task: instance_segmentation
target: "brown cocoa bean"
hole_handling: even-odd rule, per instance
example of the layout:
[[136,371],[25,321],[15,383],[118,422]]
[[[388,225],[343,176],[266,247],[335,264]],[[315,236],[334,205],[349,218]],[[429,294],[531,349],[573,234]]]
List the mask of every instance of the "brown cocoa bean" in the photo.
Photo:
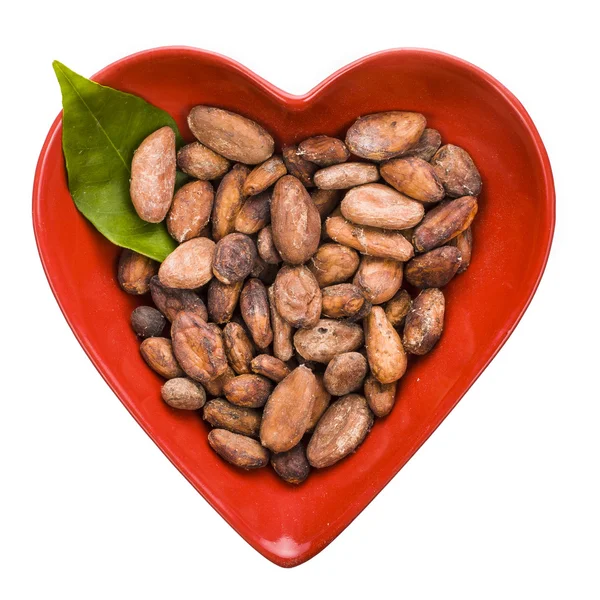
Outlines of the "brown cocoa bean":
[[408,150],[403,156],[414,156],[426,161],[429,162],[440,147],[441,145],[441,134],[435,129],[426,128],[417,143]]
[[220,155],[232,161],[252,165],[261,163],[269,158],[273,154],[274,146],[274,140],[266,130],[255,122],[238,114],[215,107],[205,106],[195,106],[188,115],[188,124],[192,133],[200,142]]
[[289,146],[283,149],[283,159],[288,172],[291,175],[298,178],[305,187],[313,187],[314,185],[312,178],[318,167],[317,165],[306,160],[298,154],[298,146]]
[[427,203],[433,203],[438,202],[444,198],[445,194],[444,188],[437,176],[433,167],[423,159],[415,157],[393,159],[383,164],[380,168],[381,175],[384,180],[399,192],[411,198]]
[[287,169],[281,157],[275,155],[253,169],[245,181],[243,189],[243,194],[247,196],[252,196],[265,191],[279,179],[287,174]]
[[215,248],[212,269],[213,273],[217,279],[226,284],[233,284],[244,280],[252,271],[257,255],[256,247],[252,239],[245,234],[237,233],[231,233],[220,239]]
[[272,329],[273,333],[273,352],[274,356],[285,362],[290,360],[293,354],[293,344],[292,339],[293,333],[293,329],[290,324],[281,317],[278,312],[276,306],[273,287],[268,288],[268,296]]
[[205,181],[217,179],[223,176],[229,169],[231,165],[229,161],[198,142],[193,142],[182,147],[177,153],[177,166],[185,173],[196,179]]
[[277,250],[274,243],[271,226],[264,227],[259,233],[257,240],[257,246],[259,257],[268,264],[276,265],[282,262],[281,256]]
[[166,319],[157,309],[147,306],[142,306],[135,308],[131,315],[131,322],[132,328],[137,335],[142,338],[146,338],[160,336],[166,324]]
[[459,267],[457,273],[462,273],[467,269],[471,262],[473,239],[471,226],[459,234],[452,239],[448,244],[455,246],[460,251],[461,257],[461,262]]
[[369,256],[364,256],[361,260],[360,265],[353,279],[353,284],[359,288],[366,299],[373,304],[381,304],[391,299],[401,287],[403,278],[403,263],[394,260]]
[[292,372],[275,387],[264,408],[260,432],[260,437],[262,445],[277,453],[290,450],[300,442],[308,426],[313,406],[315,394],[315,377],[311,370],[301,365]]
[[243,284],[242,280],[230,285],[223,283],[214,277],[209,283],[207,296],[208,314],[213,322],[220,324],[228,322],[231,318],[237,306]]
[[310,466],[307,460],[303,445],[300,443],[293,448],[286,452],[271,455],[271,465],[278,476],[286,482],[292,484],[297,485],[306,480],[310,472]]
[[400,337],[386,316],[383,308],[375,305],[364,321],[365,333],[365,342],[370,369],[373,375],[382,383],[391,383],[401,378],[405,373],[407,366],[407,358]]
[[279,270],[273,286],[274,298],[279,315],[291,325],[296,328],[313,327],[319,319],[321,312],[321,291],[316,279],[309,269],[304,266],[291,267],[286,265]]
[[366,305],[370,306],[362,292],[355,284],[338,284],[337,285],[329,286],[322,289],[322,316],[334,319],[353,318],[362,313]]
[[168,230],[171,236],[180,243],[199,236],[201,231],[208,223],[212,210],[214,198],[214,192],[211,184],[207,181],[193,181],[183,186],[176,192],[166,220]]
[[343,396],[360,389],[367,374],[368,367],[366,358],[361,354],[357,352],[346,352],[338,355],[331,360],[327,366],[324,375],[324,384],[328,392],[334,396]]
[[195,314],[185,311],[180,311],[173,321],[171,332],[173,349],[178,362],[189,377],[202,383],[208,382],[217,378],[226,372],[228,366],[221,331],[217,325],[207,323]]
[[351,222],[360,225],[365,225],[385,229],[400,230],[412,227],[419,223],[424,217],[424,209],[422,204],[385,185],[379,184],[368,184],[351,189],[346,194],[340,205],[342,215]]
[[183,310],[193,313],[206,322],[208,318],[206,306],[200,297],[194,292],[190,290],[171,288],[163,285],[156,275],[150,281],[150,289],[152,299],[155,305],[166,318],[172,322],[177,314]]
[[323,135],[319,135],[305,140],[298,145],[298,154],[307,160],[321,167],[326,167],[347,161],[351,154],[344,143],[339,139]]
[[236,218],[242,206],[244,198],[242,191],[245,180],[250,171],[246,165],[236,164],[222,179],[217,189],[214,202],[212,214],[212,236],[215,241],[219,241],[224,236],[234,231]]
[[286,175],[277,182],[273,191],[271,203],[271,210],[272,230],[275,246],[285,262],[292,264],[301,264],[307,261],[316,251],[319,244],[321,228],[320,216],[310,196],[300,181],[292,176]]
[[410,295],[406,290],[399,290],[399,292],[386,304],[385,309],[386,316],[392,325],[396,328],[400,327],[404,322],[406,316],[411,308],[412,302]]
[[249,198],[245,201],[236,217],[234,226],[236,231],[249,235],[257,233],[270,222],[270,202],[271,200],[269,192],[263,192]]
[[251,334],[253,340],[258,348],[263,349],[267,347],[273,340],[273,332],[271,328],[269,303],[267,297],[267,292],[264,283],[256,278],[251,278],[245,283],[240,296],[240,309],[242,317]]
[[252,372],[268,378],[278,383],[286,377],[291,371],[287,364],[276,357],[266,354],[262,354],[257,356],[251,361],[250,365]]
[[332,190],[318,189],[311,191],[311,197],[320,215],[322,220],[330,214],[338,205],[341,199],[343,192],[340,190]]
[[482,181],[478,170],[470,155],[463,149],[457,146],[447,144],[439,149],[430,161],[448,196],[455,198],[467,195],[472,196],[478,196],[482,188]]
[[468,228],[477,213],[478,207],[477,199],[472,196],[465,196],[454,200],[442,203],[427,213],[422,221],[416,228],[413,235],[413,244],[418,251],[424,252],[445,244]]
[[302,329],[297,331],[294,336],[294,346],[301,357],[307,360],[326,364],[338,354],[356,350],[365,343],[362,328],[357,324],[329,319],[321,319],[315,326],[309,329]]
[[400,155],[411,149],[419,140],[426,126],[426,120],[424,116],[418,113],[399,111],[390,111],[371,114],[359,118],[348,130],[346,136],[346,144],[349,150],[357,156],[371,160],[380,161]]
[[406,266],[406,280],[415,287],[420,288],[437,288],[445,286],[454,276],[457,272],[461,263],[461,254],[457,247],[450,246],[445,246],[435,249],[411,259]]
[[313,177],[313,181],[318,188],[332,190],[346,189],[357,186],[374,182],[380,178],[378,168],[374,165],[366,163],[350,162],[323,168],[316,172]]
[[225,373],[215,379],[208,381],[204,381],[203,386],[209,396],[215,397],[219,397],[223,395],[223,388],[226,383],[236,375],[228,364]]
[[355,249],[364,254],[384,258],[388,258],[403,262],[409,260],[414,254],[414,247],[398,232],[364,226],[354,225],[341,216],[330,216],[326,222],[326,229],[328,234],[334,241]]
[[273,389],[272,383],[266,378],[256,374],[250,373],[236,376],[228,380],[223,387],[223,392],[228,401],[238,406],[253,408],[259,408],[265,405]]
[[161,222],[165,217],[173,200],[176,172],[175,134],[170,127],[165,126],[150,134],[140,145],[135,152],[131,164],[130,194],[133,205],[138,215],[142,220],[152,223]]
[[383,384],[377,380],[374,376],[369,375],[365,381],[364,388],[364,393],[369,407],[375,416],[381,418],[387,416],[391,411],[395,403],[397,382]]
[[341,398],[329,407],[318,423],[307,447],[307,457],[310,465],[316,468],[322,468],[330,466],[355,451],[363,441],[373,425],[373,416],[364,397],[357,394],[351,394]]
[[421,292],[414,300],[411,309],[406,318],[403,337],[404,346],[407,352],[418,355],[423,355],[431,351],[442,335],[444,324],[445,301],[443,293],[439,289],[429,288]]
[[173,408],[187,410],[197,410],[203,407],[206,401],[206,394],[204,388],[199,384],[187,378],[181,377],[171,379],[164,384],[161,389],[161,396],[164,401]]
[[359,265],[360,260],[356,251],[348,247],[335,243],[326,243],[319,247],[317,251],[308,264],[308,268],[312,272],[321,288],[335,284],[344,282],[354,275]]
[[160,337],[152,337],[144,340],[140,346],[140,351],[148,366],[165,379],[170,379],[185,376],[174,355],[171,341],[166,338]]
[[237,374],[244,374],[251,373],[251,362],[255,355],[254,347],[246,332],[242,326],[234,322],[230,322],[223,328],[223,339],[226,353],[229,363]]
[[225,400],[218,398],[206,403],[203,410],[203,419],[216,428],[225,429],[234,433],[256,438],[259,436],[260,424],[262,416],[261,412],[255,409],[236,406]]
[[150,280],[158,273],[159,264],[155,261],[143,255],[128,249],[123,249],[120,255],[118,267],[118,281],[121,288],[129,294],[136,295],[141,295],[147,293],[150,287]]
[[325,388],[323,375],[315,374],[316,383],[315,390],[315,398],[307,431],[312,431],[331,402],[331,395]]
[[259,442],[249,437],[237,434],[224,429],[213,429],[208,436],[208,440],[211,447],[220,457],[237,467],[248,470],[265,467],[269,462],[270,454]]
[[158,276],[160,281],[164,286],[181,289],[193,289],[205,285],[213,276],[212,268],[215,249],[215,242],[206,238],[193,238],[180,245],[166,257],[159,269]]

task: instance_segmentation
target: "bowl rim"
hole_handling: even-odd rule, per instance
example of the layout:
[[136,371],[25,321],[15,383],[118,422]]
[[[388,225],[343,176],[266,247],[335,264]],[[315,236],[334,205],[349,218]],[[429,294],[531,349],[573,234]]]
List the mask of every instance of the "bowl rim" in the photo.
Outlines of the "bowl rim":
[[[309,102],[337,79],[360,65],[385,57],[424,57],[437,59],[469,71],[492,87],[512,108],[533,142],[542,171],[546,210],[544,214],[545,248],[539,248],[540,267],[526,300],[513,321],[502,333],[495,347],[450,409],[449,414],[477,380],[502,348],[521,320],[538,288],[547,266],[554,235],[556,216],[556,196],[551,164],[540,134],[523,104],[505,86],[484,70],[465,60],[438,50],[411,47],[386,49],[363,56],[338,69],[304,94],[291,94],[274,85],[239,62],[219,53],[184,45],[169,45],[147,49],[127,55],[109,64],[89,78],[96,80],[132,62],[144,61],[156,54],[178,56],[184,55],[208,57],[216,60],[222,65],[238,72],[283,104],[298,108]],[[62,110],[53,122],[43,144],[36,167],[33,185],[32,218],[35,241],[45,275],[57,303],[64,317],[83,350],[109,387],[120,401],[123,393],[118,382],[112,382],[107,379],[101,366],[103,361],[67,313],[59,297],[59,293],[52,281],[48,255],[42,239],[42,221],[41,198],[44,192],[42,183],[45,170],[48,166],[48,150],[61,130]],[[175,467],[186,477],[208,503],[230,524],[236,522],[235,529],[237,533],[266,558],[282,567],[292,567],[309,560],[335,539],[370,503],[398,472],[399,468],[388,478],[377,493],[347,522],[337,531],[331,530],[324,540],[300,557],[283,557],[268,551],[257,543],[251,532],[239,524],[222,503],[207,490],[200,490],[189,478],[176,455],[166,451],[152,433],[149,424],[139,415],[135,415],[127,404],[121,401],[123,405]],[[445,414],[432,428],[424,440],[416,444],[409,455],[408,461],[444,420]]]

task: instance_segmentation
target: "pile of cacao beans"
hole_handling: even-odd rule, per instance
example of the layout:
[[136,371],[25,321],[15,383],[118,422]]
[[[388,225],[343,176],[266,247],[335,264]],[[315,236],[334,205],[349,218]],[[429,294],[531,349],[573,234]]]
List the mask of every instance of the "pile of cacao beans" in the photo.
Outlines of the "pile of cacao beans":
[[[134,332],[143,339],[140,352],[149,366],[166,380],[161,393],[163,400],[175,409],[199,410],[210,427],[209,445],[225,460],[246,470],[269,465],[284,481],[297,484],[305,480],[312,468],[328,467],[356,450],[369,432],[375,419],[387,416],[395,404],[397,383],[407,370],[408,354],[425,355],[437,344],[444,326],[445,298],[440,289],[470,264],[472,243],[471,224],[477,211],[482,178],[467,151],[451,144],[441,145],[440,132],[426,127],[426,117],[415,112],[390,111],[357,118],[342,139],[319,135],[282,149],[282,155],[274,154],[275,140],[262,126],[240,115],[216,107],[194,106],[188,117],[189,128],[197,140],[176,152],[174,131],[166,126],[143,140],[132,160],[130,196],[141,219],[154,223],[165,220],[169,233],[180,245],[160,264],[128,249],[121,252],[117,276],[122,289],[133,295],[150,293],[154,306],[138,306],[130,317]],[[192,179],[175,191],[176,167]]]

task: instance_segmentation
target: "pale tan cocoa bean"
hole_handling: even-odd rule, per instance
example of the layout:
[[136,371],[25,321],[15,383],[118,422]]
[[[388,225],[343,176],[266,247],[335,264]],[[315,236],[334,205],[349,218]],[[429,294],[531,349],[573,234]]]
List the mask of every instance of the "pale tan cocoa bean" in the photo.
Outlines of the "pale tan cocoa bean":
[[425,160],[415,157],[393,159],[383,164],[380,168],[381,175],[386,182],[404,195],[426,203],[437,203],[445,197],[445,191],[432,166]]
[[286,167],[289,174],[298,178],[305,187],[313,187],[314,185],[312,178],[318,167],[317,165],[306,160],[298,154],[298,146],[288,146],[283,149],[283,159]]
[[344,143],[339,139],[323,135],[319,135],[305,140],[298,145],[298,154],[307,160],[321,167],[326,167],[347,161],[351,154]]
[[270,204],[271,200],[269,192],[262,192],[247,199],[242,206],[236,217],[234,226],[236,231],[249,235],[257,233],[270,222]]
[[315,277],[320,287],[326,287],[338,283],[344,282],[354,275],[359,265],[360,260],[356,251],[348,247],[335,243],[327,243],[320,246],[307,265],[309,269]]
[[259,437],[260,424],[262,416],[261,412],[255,409],[236,406],[225,400],[220,398],[216,398],[206,403],[203,410],[203,419],[209,423],[212,427],[223,429],[239,434],[255,438]]
[[193,238],[180,245],[166,257],[159,269],[158,276],[160,281],[164,286],[181,289],[194,289],[205,285],[213,276],[212,268],[215,249],[215,242],[206,238]]
[[455,246],[443,246],[413,258],[406,264],[406,280],[415,287],[420,288],[439,288],[444,286],[452,279],[459,269],[461,262],[461,253]]
[[448,244],[455,246],[460,251],[461,257],[461,262],[459,267],[457,273],[463,273],[471,263],[473,239],[471,226],[464,231],[459,234],[452,239]]
[[359,118],[348,130],[346,136],[346,145],[353,154],[370,160],[381,161],[400,155],[410,150],[419,140],[426,126],[426,120],[424,116],[418,113],[399,111],[390,111],[371,114]]
[[268,264],[276,265],[282,262],[281,256],[277,250],[274,243],[271,226],[270,225],[260,230],[257,240],[257,246],[259,257]]
[[250,367],[253,372],[268,378],[278,383],[286,377],[291,371],[285,362],[273,356],[266,354],[262,354],[255,357],[250,363]]
[[177,166],[185,173],[196,179],[205,181],[217,179],[223,176],[229,170],[231,163],[225,158],[214,152],[199,142],[193,142],[182,147],[177,153]]
[[230,285],[223,283],[214,277],[209,283],[207,296],[208,314],[211,321],[220,324],[228,322],[231,318],[237,306],[243,284],[242,280]]
[[133,310],[130,319],[132,328],[138,337],[145,338],[160,336],[166,324],[166,318],[156,309],[149,306],[140,306]]
[[417,143],[408,150],[403,156],[414,156],[426,161],[429,162],[440,147],[441,145],[441,134],[435,129],[426,128]]
[[135,152],[131,164],[130,194],[133,205],[139,217],[146,222],[155,223],[161,222],[165,217],[173,200],[176,172],[176,160],[175,135],[171,127],[165,126],[150,134],[140,145]]
[[150,281],[158,273],[159,264],[155,261],[134,251],[127,249],[123,249],[120,254],[117,277],[120,287],[129,294],[136,295],[141,295],[147,293],[150,288]]
[[442,203],[427,213],[422,221],[416,228],[413,235],[413,244],[417,251],[424,252],[445,244],[468,228],[477,213],[478,207],[477,198],[470,196],[465,196],[454,200]]
[[201,143],[229,160],[252,165],[261,163],[269,158],[273,154],[274,146],[274,140],[266,130],[255,122],[238,114],[215,107],[205,106],[195,106],[188,115],[188,124],[192,133]]
[[241,314],[244,321],[250,332],[254,342],[258,348],[263,349],[267,347],[273,340],[273,332],[271,328],[270,317],[270,309],[265,286],[262,281],[256,278],[251,278],[245,283],[241,293],[239,302]]
[[293,448],[286,452],[271,455],[271,465],[278,476],[286,482],[292,484],[297,485],[306,480],[310,472],[310,466],[306,458],[304,447],[301,442]]
[[249,437],[237,434],[224,429],[213,429],[208,436],[208,440],[211,447],[220,457],[237,467],[248,470],[265,467],[269,462],[270,454],[259,442]]
[[412,307],[406,318],[403,337],[403,341],[407,352],[418,355],[423,355],[431,351],[442,335],[444,324],[445,302],[444,295],[439,289],[429,288],[421,292],[413,302]]
[[209,396],[215,397],[219,397],[223,395],[223,387],[228,381],[236,376],[235,372],[231,368],[228,364],[226,370],[224,374],[216,378],[209,381],[204,381],[203,386]]
[[403,263],[394,260],[369,256],[364,256],[361,260],[360,265],[353,279],[353,284],[359,288],[366,299],[373,304],[381,304],[386,302],[392,298],[401,287],[403,278]]
[[215,248],[212,269],[214,276],[222,282],[226,284],[233,284],[244,280],[252,271],[257,255],[256,247],[252,239],[245,234],[237,233],[231,233],[220,239]]
[[313,328],[298,330],[294,336],[294,345],[300,356],[306,360],[326,364],[338,354],[356,350],[365,343],[362,329],[359,325],[352,323],[330,319],[321,319]]
[[200,232],[208,223],[212,210],[214,198],[214,192],[211,184],[207,181],[193,181],[183,186],[176,192],[166,219],[167,228],[171,236],[180,243],[199,236]]
[[212,214],[212,236],[215,241],[219,241],[224,236],[234,231],[236,218],[242,206],[244,198],[242,191],[245,180],[250,171],[245,165],[237,164],[222,179],[217,189],[214,202]]
[[414,247],[398,232],[364,226],[355,225],[348,221],[342,216],[330,216],[326,222],[326,229],[332,240],[355,249],[364,254],[384,258],[388,258],[403,262],[409,260],[414,254]]
[[292,264],[304,264],[316,251],[319,244],[321,228],[320,216],[310,196],[300,181],[292,176],[286,175],[277,182],[273,191],[271,203],[271,214],[273,239],[276,247],[285,262]]
[[319,319],[321,312],[321,291],[316,279],[309,269],[304,266],[291,267],[286,265],[279,270],[273,285],[275,303],[280,316],[291,325],[296,328],[313,327]]
[[265,405],[273,389],[272,383],[266,378],[256,374],[251,373],[247,374],[242,374],[228,380],[223,387],[223,392],[228,401],[238,406],[253,408],[259,408]]
[[318,423],[307,447],[307,457],[310,465],[316,468],[324,468],[332,465],[355,451],[363,441],[373,425],[373,416],[364,397],[357,394],[351,394],[341,398],[329,407]]
[[294,351],[292,342],[293,330],[292,326],[280,316],[277,310],[275,300],[273,287],[268,288],[268,296],[272,329],[273,333],[273,352],[274,356],[285,362],[291,359]]
[[207,323],[195,314],[185,311],[180,311],[173,321],[171,332],[174,355],[182,368],[189,377],[204,384],[219,377],[225,373],[228,366],[221,331],[217,325]]
[[374,376],[369,375],[365,381],[364,388],[364,393],[369,407],[375,416],[381,418],[387,416],[391,411],[395,403],[397,382],[383,384],[377,380]]
[[410,295],[406,290],[400,290],[392,299],[388,301],[385,307],[386,316],[392,325],[397,328],[403,324],[406,316],[411,308],[412,302]]
[[243,327],[237,323],[233,322],[229,322],[223,329],[223,338],[226,354],[230,365],[238,375],[251,373],[251,362],[255,355],[255,350],[252,343]]
[[400,230],[412,227],[419,223],[424,217],[424,209],[422,204],[385,185],[375,183],[356,187],[347,192],[340,206],[342,215],[351,222],[360,225],[365,225],[385,229]]
[[368,371],[367,359],[361,354],[357,352],[346,352],[338,355],[331,360],[327,366],[324,375],[324,384],[328,392],[334,396],[343,396],[356,391],[361,388]]
[[264,162],[254,168],[248,176],[244,184],[243,190],[243,194],[247,196],[252,196],[265,191],[279,179],[287,174],[287,169],[281,157],[274,155]]
[[207,321],[208,317],[206,306],[200,297],[194,292],[190,290],[171,288],[163,285],[156,275],[150,281],[150,290],[152,299],[155,305],[166,318],[172,322],[177,314],[183,310],[194,313],[202,320]]
[[322,220],[330,214],[338,205],[341,199],[343,193],[342,190],[327,190],[318,188],[311,191],[310,195],[320,215]]
[[203,407],[206,401],[206,394],[204,388],[198,383],[190,379],[182,377],[171,379],[164,384],[161,389],[161,397],[167,404],[176,409],[193,410],[197,410]]
[[365,333],[365,342],[370,370],[375,377],[382,383],[391,383],[401,378],[405,373],[407,366],[407,358],[400,337],[386,316],[383,308],[375,305],[364,321]]
[[262,445],[277,453],[290,450],[300,442],[309,424],[315,397],[315,377],[311,370],[301,365],[292,372],[276,386],[268,400],[264,409],[260,432],[260,437]]
[[323,168],[316,172],[313,177],[313,181],[318,188],[332,190],[346,189],[357,186],[374,182],[380,178],[378,170],[376,166],[368,163],[348,162]]
[[322,288],[322,316],[335,319],[351,318],[351,319],[362,313],[366,305],[370,305],[363,294],[360,288],[353,284],[338,284]]
[[470,155],[463,149],[457,146],[447,144],[439,149],[430,161],[448,196],[456,198],[467,195],[476,196],[480,194],[482,187],[481,177],[477,168]]
[[181,368],[173,352],[171,341],[166,338],[158,337],[152,337],[144,340],[140,346],[140,351],[145,361],[151,369],[166,379],[170,379],[186,375]]
[[323,375],[319,374],[315,374],[316,383],[315,390],[315,398],[311,415],[307,429],[308,432],[312,431],[328,407],[331,401],[331,395],[325,388]]

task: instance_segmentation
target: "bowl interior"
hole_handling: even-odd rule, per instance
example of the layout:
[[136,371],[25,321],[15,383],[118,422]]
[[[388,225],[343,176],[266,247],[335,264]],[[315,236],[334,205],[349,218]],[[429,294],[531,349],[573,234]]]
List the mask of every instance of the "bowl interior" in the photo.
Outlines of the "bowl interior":
[[484,186],[474,227],[474,253],[470,268],[447,286],[446,328],[440,344],[426,357],[412,361],[399,389],[399,399],[390,417],[377,421],[360,450],[333,468],[313,472],[305,484],[297,488],[282,483],[268,468],[247,474],[227,465],[210,450],[201,415],[171,410],[160,398],[161,379],[149,370],[139,355],[139,342],[129,327],[129,314],[136,305],[149,301],[125,295],[115,282],[118,249],[105,240],[76,210],[68,191],[62,154],[60,119],[53,125],[39,162],[34,193],[34,225],[44,267],[59,304],[84,349],[126,407],[181,472],[248,542],[272,561],[288,567],[310,558],[338,535],[400,469],[452,409],[509,336],[530,301],[546,263],[554,224],[554,198],[550,166],[535,127],[518,101],[494,79],[466,62],[434,52],[414,50],[389,51],[368,57],[341,70],[304,97],[288,96],[231,60],[187,47],[142,52],[105,68],[95,80],[138,95],[173,114],[186,138],[192,140],[185,119],[190,108],[197,104],[212,104],[239,112],[261,123],[273,134],[279,146],[316,134],[340,135],[361,114],[400,108],[422,112],[444,140],[467,148],[481,170]]

